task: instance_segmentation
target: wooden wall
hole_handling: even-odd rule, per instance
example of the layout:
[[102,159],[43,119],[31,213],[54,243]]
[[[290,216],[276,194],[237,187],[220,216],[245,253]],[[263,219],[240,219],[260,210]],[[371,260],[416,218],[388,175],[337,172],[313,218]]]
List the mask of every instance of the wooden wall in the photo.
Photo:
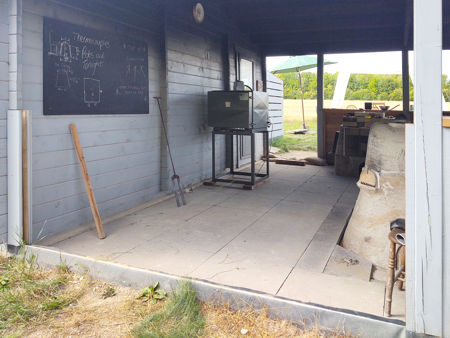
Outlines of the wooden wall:
[[[235,37],[236,28],[232,27],[222,11],[211,4],[205,4],[205,22],[196,25],[192,17],[192,5],[180,2],[180,6],[167,8],[166,29],[167,87],[168,94],[167,101],[167,116],[170,141],[177,171],[185,185],[197,182],[211,177],[211,129],[207,123],[207,92],[213,90],[223,90],[228,86],[232,89],[236,78],[236,52],[240,53],[242,57],[248,58],[255,62],[255,80],[262,81],[261,59],[259,53],[244,39]],[[226,152],[225,137],[220,135],[216,137],[216,171],[219,172],[226,167]],[[262,151],[262,137],[258,137],[256,145]],[[166,176],[166,180],[172,175],[169,169],[167,173],[161,172]]]
[[149,85],[150,97],[159,95],[160,61],[158,23],[154,24],[154,30],[143,31],[132,28],[125,23],[109,20],[94,14],[46,1],[24,0],[23,27],[23,104],[25,109],[32,110],[33,156],[32,198],[33,240],[92,221],[92,217],[68,127],[71,122],[77,125],[100,212],[102,217],[124,210],[137,204],[152,199],[160,194],[160,120],[154,100],[150,102],[150,115],[140,115],[44,116],[42,94],[43,60],[43,15],[98,29],[112,31],[148,41]]
[[[211,176],[211,131],[207,124],[207,91],[224,89],[224,81],[222,75],[221,39],[217,36],[185,31],[171,20],[172,24],[168,26],[166,33],[168,98],[168,123],[169,137],[177,171],[182,178],[183,184],[191,184]],[[223,137],[217,137],[216,142],[216,150],[217,168],[223,168],[225,161],[225,149]]]
[[269,72],[267,72],[267,90],[269,97],[269,112],[270,120],[272,124],[270,137],[273,138],[283,135],[283,88],[283,82],[281,79]]
[[[324,154],[326,154],[332,150],[334,141],[335,134],[340,128],[341,123],[342,125],[342,120],[344,115],[349,113],[354,112],[354,110],[344,109],[333,109],[335,108],[329,109],[323,109],[324,113],[324,133],[323,131],[324,139]],[[403,113],[401,111],[392,111],[387,114],[389,116],[395,116]]]
[[[43,116],[43,17],[49,17],[101,30],[105,30],[148,41],[149,78],[150,96],[163,96],[165,102],[163,108],[176,167],[184,186],[211,177],[211,129],[207,125],[207,91],[232,88],[236,77],[236,52],[255,62],[255,79],[262,89],[263,76],[261,54],[233,24],[218,5],[205,4],[207,15],[204,24],[196,24],[192,17],[192,4],[181,0],[166,8],[166,15],[160,6],[161,13],[131,12],[132,8],[105,5],[102,1],[48,0],[23,0],[23,109],[32,110],[32,241],[91,222],[92,217],[68,127],[72,122],[77,125],[101,216],[105,217],[156,197],[166,190],[171,173],[165,144],[162,140],[160,117],[154,100],[150,101],[150,115]],[[8,95],[7,38],[8,26],[2,22],[7,19],[8,0],[0,0],[0,240],[6,235],[6,115]],[[217,171],[225,169],[226,150],[224,137],[216,137]],[[256,143],[262,147],[262,137]],[[134,6],[143,6],[135,2]]]
[[8,26],[8,0],[0,0],[0,243],[6,241],[7,233],[7,166],[6,119],[8,107]]

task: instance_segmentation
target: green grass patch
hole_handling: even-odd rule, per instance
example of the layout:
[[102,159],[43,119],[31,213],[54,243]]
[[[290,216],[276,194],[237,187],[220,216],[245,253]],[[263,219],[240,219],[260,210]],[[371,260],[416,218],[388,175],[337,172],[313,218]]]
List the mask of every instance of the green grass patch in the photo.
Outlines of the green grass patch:
[[302,121],[291,121],[287,120],[289,121],[284,121],[284,128],[285,134],[272,140],[272,146],[279,148],[282,153],[288,152],[292,150],[309,151],[317,151],[317,121],[315,120],[307,121],[306,123],[311,133],[301,134],[287,134],[286,131],[302,128]]
[[163,310],[150,315],[146,318],[133,329],[133,334],[139,338],[150,337],[198,337],[202,335],[205,324],[205,320],[201,308],[201,303],[198,298],[196,293],[191,284],[186,282],[181,284],[178,288],[169,298]]
[[50,317],[49,312],[60,309],[76,301],[80,295],[81,288],[71,292],[65,292],[66,286],[71,280],[72,274],[68,271],[55,270],[53,271],[41,269],[37,264],[34,256],[28,257],[24,254],[19,257],[0,255],[0,335],[13,332],[20,334],[20,331],[24,329],[31,324],[41,323]]
[[[296,120],[285,120],[284,122],[283,120],[284,127],[284,131],[288,131],[297,129],[301,129],[303,128],[303,124],[302,121]],[[313,131],[317,131],[317,120],[307,120],[305,123],[309,130]]]

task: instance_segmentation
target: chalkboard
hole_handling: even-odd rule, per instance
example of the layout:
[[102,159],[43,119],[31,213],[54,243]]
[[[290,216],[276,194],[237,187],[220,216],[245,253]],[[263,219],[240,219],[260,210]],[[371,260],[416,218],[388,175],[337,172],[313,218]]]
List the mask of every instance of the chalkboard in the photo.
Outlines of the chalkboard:
[[96,30],[44,17],[43,56],[43,87],[44,115],[103,114],[149,114],[148,68],[147,46],[145,42],[110,33]]

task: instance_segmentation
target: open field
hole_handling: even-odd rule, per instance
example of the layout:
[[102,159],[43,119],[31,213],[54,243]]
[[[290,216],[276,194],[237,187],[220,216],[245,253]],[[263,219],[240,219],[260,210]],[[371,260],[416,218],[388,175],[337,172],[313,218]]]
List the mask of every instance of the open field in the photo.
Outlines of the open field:
[[45,269],[38,266],[34,258],[17,257],[0,254],[0,336],[13,337],[75,337],[79,336],[100,337],[240,337],[244,335],[250,337],[350,337],[349,333],[341,333],[342,329],[323,330],[317,329],[304,330],[284,320],[272,319],[267,316],[267,310],[256,311],[250,308],[234,311],[230,307],[211,303],[201,303],[189,283],[181,283],[177,289],[170,293],[158,288],[156,284],[139,291],[129,288],[92,280],[88,276],[73,273],[63,264],[53,270]]
[[[301,120],[301,100],[284,99],[283,102],[284,115],[284,120],[290,121],[291,120],[295,121],[297,120]],[[308,120],[317,119],[316,108],[316,100],[304,100],[305,112],[305,119]],[[346,100],[344,103],[343,108],[354,106],[359,109],[360,108],[364,108],[364,101],[355,101]],[[401,105],[395,109],[398,110],[402,110],[403,106],[401,101],[388,101],[384,102],[387,106],[393,107],[399,104]],[[324,100],[324,107],[326,108],[331,107],[332,100]],[[413,102],[410,103],[413,104]]]
[[279,152],[286,152],[299,150],[304,151],[317,151],[317,119],[311,119],[307,120],[306,124],[309,129],[309,132],[305,134],[289,134],[285,132],[288,131],[302,128],[302,124],[301,120],[284,120],[284,129],[285,133],[284,136],[276,138],[272,141],[272,145],[279,148]]
[[[296,135],[287,133],[282,137],[275,139],[272,144],[280,149],[280,152],[286,152],[294,150],[311,151],[317,151],[317,125],[316,100],[304,100],[305,114],[306,123],[312,133],[303,134]],[[301,128],[302,124],[301,101],[299,100],[283,99],[284,132]],[[345,100],[343,107],[345,108],[349,107],[364,108],[364,101],[355,101]],[[399,104],[398,110],[402,109],[402,102],[398,101],[383,102],[390,107],[394,107]],[[324,103],[325,108],[331,106],[332,100],[325,100]]]

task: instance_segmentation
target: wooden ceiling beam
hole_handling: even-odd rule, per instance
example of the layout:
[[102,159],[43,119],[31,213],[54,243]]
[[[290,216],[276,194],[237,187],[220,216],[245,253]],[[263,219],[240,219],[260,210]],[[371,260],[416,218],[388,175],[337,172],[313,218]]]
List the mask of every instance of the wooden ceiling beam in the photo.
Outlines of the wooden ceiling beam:
[[406,47],[408,46],[411,35],[413,29],[412,25],[413,19],[413,4],[412,0],[405,0],[405,5],[406,11],[405,15],[404,34],[403,41],[404,39],[404,46]]
[[395,51],[399,51],[403,49],[403,38],[397,39],[387,39],[376,41],[362,41],[330,42],[326,44],[320,43],[303,43],[279,45],[262,46],[262,51],[268,56],[295,55],[305,55],[321,53],[327,54],[346,53],[359,53],[372,52]]
[[386,28],[403,26],[402,22],[399,21],[397,16],[392,16],[392,20],[390,19],[383,21],[371,19],[361,19],[353,20],[349,17],[342,17],[325,20],[318,20],[314,18],[308,18],[310,19],[294,22],[285,22],[282,24],[276,24],[258,25],[252,32],[248,27],[246,31],[249,32],[250,36],[260,36],[266,34],[304,33],[325,31],[333,30],[362,29],[373,29],[377,28],[381,29]]
[[399,40],[403,41],[402,36],[403,38],[402,31],[398,31],[397,34],[391,34],[387,36],[384,34],[365,34],[359,35],[355,33],[351,36],[341,36],[337,37],[329,35],[326,35],[319,38],[310,39],[306,37],[296,39],[284,40],[275,40],[255,43],[263,49],[274,46],[311,44],[322,45],[326,48],[326,46],[331,45],[339,44],[340,43],[344,44],[373,43],[379,43],[379,41]]
[[253,19],[249,19],[242,21],[236,19],[239,24],[240,28],[243,32],[252,33],[257,32],[272,31],[276,30],[281,31],[285,31],[294,28],[298,29],[311,27],[323,30],[328,28],[332,29],[337,26],[342,25],[350,26],[353,22],[355,27],[359,24],[364,25],[379,26],[404,23],[404,12],[400,11],[401,12],[391,12],[381,15],[372,14],[372,15],[366,17],[362,15],[354,15],[346,13],[338,15],[318,15],[318,13],[306,17],[292,16],[287,16],[283,18]]
[[342,1],[281,1],[276,1],[276,5],[273,3],[241,1],[236,2],[230,1],[227,6],[230,8],[231,14],[243,23],[254,22],[265,20],[299,18],[325,16],[337,16],[341,15],[356,16],[380,16],[387,15],[391,13],[400,13],[404,8],[404,4],[403,0],[390,1],[386,0],[370,1],[364,0]]

